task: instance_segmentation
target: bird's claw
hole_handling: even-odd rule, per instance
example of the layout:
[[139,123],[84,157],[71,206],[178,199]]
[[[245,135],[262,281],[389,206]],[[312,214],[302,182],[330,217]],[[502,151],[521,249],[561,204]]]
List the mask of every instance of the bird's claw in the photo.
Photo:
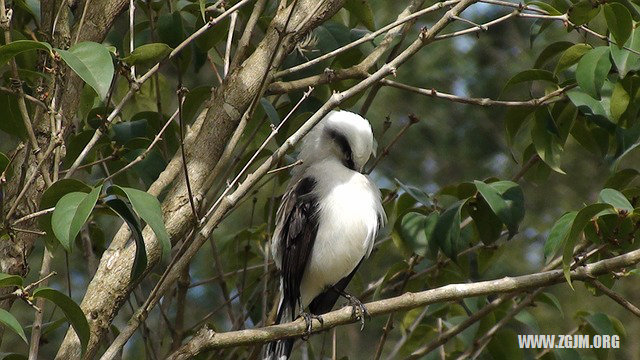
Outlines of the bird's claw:
[[320,315],[316,315],[311,313],[304,312],[300,315],[304,319],[306,326],[306,327],[305,331],[302,336],[302,339],[306,341],[309,337],[312,331],[312,324],[314,318],[320,322],[320,326],[323,327],[324,323],[323,319]]
[[351,295],[346,294],[345,297],[348,301],[352,308],[352,317],[353,317],[361,322],[361,332],[364,328],[365,322],[365,317],[371,317],[366,307],[360,300],[355,297]]

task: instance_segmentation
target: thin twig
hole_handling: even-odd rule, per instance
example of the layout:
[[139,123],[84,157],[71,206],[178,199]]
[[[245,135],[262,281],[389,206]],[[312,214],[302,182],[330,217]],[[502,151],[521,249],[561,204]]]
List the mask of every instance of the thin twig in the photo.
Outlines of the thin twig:
[[[34,360],[38,359],[38,354],[40,343],[41,334],[45,303],[46,298],[37,298],[36,303],[37,310],[36,310],[33,323],[29,348],[29,353],[28,360]],[[53,257],[46,246],[45,247],[40,272],[41,279],[36,283],[32,284],[34,287],[38,284],[42,284],[46,285],[47,279],[55,273],[50,273],[50,270]]]
[[618,303],[623,307],[629,311],[636,316],[640,318],[640,309],[632,303],[619,294],[613,291],[604,285],[596,279],[591,280],[591,284],[610,298]]

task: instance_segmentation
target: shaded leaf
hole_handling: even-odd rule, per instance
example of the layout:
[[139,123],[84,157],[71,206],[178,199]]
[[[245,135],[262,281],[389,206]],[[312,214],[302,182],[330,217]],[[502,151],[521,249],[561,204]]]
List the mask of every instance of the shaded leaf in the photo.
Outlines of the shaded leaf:
[[4,309],[0,309],[0,322],[7,328],[8,328],[18,335],[24,342],[28,344],[24,331],[22,327],[16,318],[10,313]]
[[85,351],[89,340],[90,332],[87,320],[81,308],[70,298],[66,295],[56,290],[49,288],[38,288],[33,293],[33,298],[43,298],[52,302],[61,309],[67,319],[75,331],[81,343],[82,353]]
[[281,120],[279,115],[277,111],[274,107],[267,99],[263,97],[263,98],[260,99],[260,103],[272,124],[276,126],[280,124]]
[[136,245],[133,266],[131,272],[131,279],[134,280],[138,279],[145,271],[148,263],[145,243],[143,238],[141,226],[135,214],[123,200],[114,195],[110,195],[105,198],[104,202],[108,206],[126,222],[130,229]]
[[543,108],[536,112],[534,126],[531,133],[534,146],[537,153],[540,157],[550,168],[559,173],[564,174],[566,173],[561,169],[561,155],[563,150],[561,140],[557,133],[557,129],[553,129],[554,124],[547,109]]
[[6,45],[0,46],[0,67],[6,64],[10,59],[23,52],[37,50],[43,50],[52,53],[52,47],[48,43],[31,40],[16,40]]
[[460,240],[460,234],[461,212],[462,207],[466,202],[466,200],[461,200],[451,206],[441,214],[436,223],[433,233],[433,240],[437,243],[444,254],[454,261],[457,261],[457,254],[462,250],[463,246]]
[[572,46],[563,52],[555,68],[554,73],[556,74],[565,70],[571,66],[577,63],[584,55],[593,48],[588,44],[579,43]]
[[[619,78],[624,79],[629,71],[640,69],[640,56],[626,49],[620,48],[616,45],[610,44],[610,52],[614,63],[618,71]],[[633,29],[629,38],[624,44],[627,48],[637,51],[640,51],[640,30],[636,29]]]
[[112,188],[122,191],[130,201],[134,211],[141,218],[150,226],[159,241],[162,248],[163,257],[168,260],[171,247],[171,243],[165,227],[160,203],[157,198],[150,194],[140,190],[125,187],[113,186]]
[[84,80],[87,84],[93,88],[102,100],[106,99],[114,74],[114,67],[112,58],[110,52],[104,45],[93,42],[82,42],[72,46],[68,51],[56,49],[67,65]]
[[562,245],[563,253],[563,272],[566,280],[572,287],[570,275],[570,267],[573,260],[573,253],[574,247],[578,239],[584,228],[591,219],[600,213],[611,208],[612,206],[608,204],[596,203],[597,204],[588,205],[577,213],[571,227],[571,229],[565,238]]
[[23,278],[17,275],[13,275],[4,273],[0,273],[0,287],[13,286],[22,286],[23,284]]
[[593,49],[586,53],[579,61],[576,70],[576,79],[578,84],[582,90],[592,97],[597,99],[600,98],[600,90],[602,87],[611,67],[609,47],[601,46]]
[[620,48],[629,39],[633,26],[633,22],[631,14],[625,6],[619,3],[612,2],[603,5],[605,18],[607,22],[608,28]]
[[600,9],[598,5],[591,2],[591,0],[581,0],[570,7],[568,11],[568,15],[569,19],[573,24],[578,26],[585,24],[595,17],[598,13]]
[[500,181],[487,184],[480,181],[474,181],[475,185],[482,196],[488,204],[494,213],[507,228],[509,232],[509,239],[517,233],[518,227],[524,216],[524,198],[522,190],[518,184],[510,181]]
[[430,208],[433,204],[428,194],[422,190],[414,186],[408,185],[403,183],[397,179],[394,179],[397,184],[407,193],[417,201],[423,205]]
[[621,190],[640,174],[638,170],[632,168],[628,168],[619,171],[614,174],[608,178],[604,185],[604,188],[610,188],[618,190]]
[[344,5],[344,8],[349,11],[350,15],[360,20],[360,21],[368,30],[373,31],[375,30],[375,25],[373,12],[368,0],[347,0]]
[[572,211],[567,213],[566,213],[555,222],[551,229],[547,239],[544,246],[544,256],[547,262],[547,263],[557,254],[561,247],[564,240],[565,239],[578,212],[576,211]]

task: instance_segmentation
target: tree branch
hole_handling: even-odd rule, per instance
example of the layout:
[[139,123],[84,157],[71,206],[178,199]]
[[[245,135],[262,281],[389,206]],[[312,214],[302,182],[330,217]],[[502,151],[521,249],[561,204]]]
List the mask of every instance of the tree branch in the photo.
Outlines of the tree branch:
[[[415,293],[410,292],[396,297],[369,303],[365,305],[372,317],[399,311],[403,311],[435,303],[458,300],[469,297],[506,293],[540,288],[564,282],[563,270],[554,270],[532,274],[467,284],[452,284],[437,288]],[[170,356],[171,360],[187,359],[198,354],[204,350],[262,343],[290,337],[302,336],[307,326],[302,318],[292,322],[260,328],[222,333],[218,333],[209,329],[202,329],[186,344]],[[626,254],[592,263],[571,271],[571,279],[579,281],[589,281],[595,277],[623,268],[633,266],[640,262],[640,250],[635,250]],[[349,305],[341,309],[330,312],[322,316],[323,325],[317,320],[313,320],[313,332],[320,332],[337,326],[357,322],[352,316],[352,310]]]

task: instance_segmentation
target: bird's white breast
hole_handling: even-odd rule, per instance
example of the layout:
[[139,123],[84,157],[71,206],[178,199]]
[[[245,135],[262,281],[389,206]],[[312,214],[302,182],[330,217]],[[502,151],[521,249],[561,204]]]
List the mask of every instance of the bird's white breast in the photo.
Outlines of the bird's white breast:
[[351,273],[362,259],[370,253],[378,226],[379,193],[366,176],[345,167],[337,161],[326,161],[310,167],[307,173],[316,179],[316,193],[319,201],[318,230],[311,255],[301,283],[301,300],[304,309],[315,297]]

